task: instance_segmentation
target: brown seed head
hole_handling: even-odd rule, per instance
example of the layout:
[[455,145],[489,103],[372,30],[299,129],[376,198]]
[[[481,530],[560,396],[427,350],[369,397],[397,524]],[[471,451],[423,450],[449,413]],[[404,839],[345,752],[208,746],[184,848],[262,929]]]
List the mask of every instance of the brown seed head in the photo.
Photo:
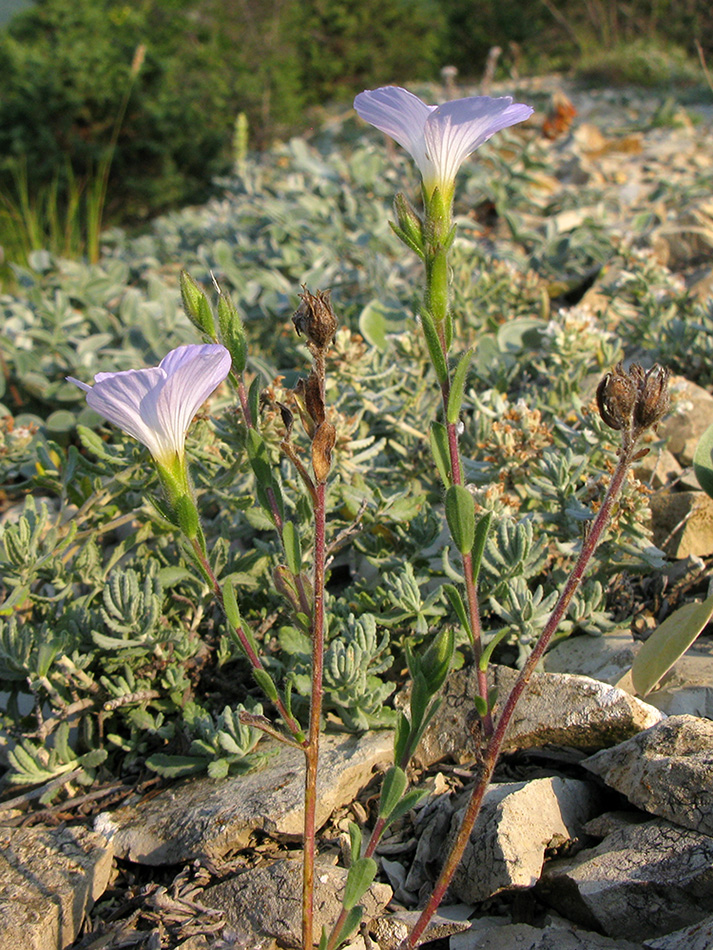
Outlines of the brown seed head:
[[333,341],[338,325],[337,319],[333,311],[330,300],[330,291],[317,291],[316,295],[311,294],[303,284],[303,292],[300,296],[302,302],[293,317],[293,323],[298,334],[306,336],[309,342],[320,350],[326,349]]
[[632,364],[627,373],[620,362],[612,372],[607,373],[598,386],[596,395],[599,411],[603,421],[613,429],[622,430],[635,440],[643,431],[656,425],[669,409],[670,399],[668,390],[669,370],[656,364],[646,372],[639,364]]
[[629,429],[635,406],[637,390],[636,380],[623,371],[622,363],[618,363],[614,370],[605,375],[597,388],[596,397],[600,414],[604,422],[610,427],[617,430],[625,430]]

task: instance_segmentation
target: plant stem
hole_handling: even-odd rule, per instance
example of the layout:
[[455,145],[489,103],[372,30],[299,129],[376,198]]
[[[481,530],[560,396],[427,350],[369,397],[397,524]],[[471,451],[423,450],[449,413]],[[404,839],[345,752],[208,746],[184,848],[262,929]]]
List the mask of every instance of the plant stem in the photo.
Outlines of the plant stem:
[[306,767],[304,805],[304,850],[302,908],[302,950],[312,950],[314,923],[314,874],[316,843],[316,816],[319,745],[323,696],[324,616],[324,598],[326,543],[326,484],[318,481],[316,488],[314,552],[314,597],[312,619],[312,685],[308,739],[305,749]]
[[578,559],[546,624],[504,705],[484,754],[480,776],[464,814],[459,831],[426,907],[422,912],[412,932],[402,943],[399,950],[413,950],[442,900],[462,857],[477,818],[502,747],[507,729],[518,702],[526,688],[535,669],[558,627],[593,555],[611,516],[613,505],[621,489],[628,469],[634,455],[635,441],[622,448],[618,463],[600,509],[584,542]]
[[[488,699],[487,672],[480,669],[480,661],[482,653],[482,629],[476,584],[473,574],[472,554],[468,552],[461,555],[468,614],[472,637],[471,642],[477,671],[478,693],[487,705]],[[459,445],[458,428],[456,423],[446,423],[450,459],[451,479],[454,485],[464,485],[463,471]],[[447,415],[448,404],[450,392],[450,381],[448,378],[441,387],[444,415]],[[485,737],[491,736],[493,730],[491,713],[488,711],[483,718],[482,723]],[[447,364],[448,350],[443,327],[439,326],[439,337],[443,353]]]

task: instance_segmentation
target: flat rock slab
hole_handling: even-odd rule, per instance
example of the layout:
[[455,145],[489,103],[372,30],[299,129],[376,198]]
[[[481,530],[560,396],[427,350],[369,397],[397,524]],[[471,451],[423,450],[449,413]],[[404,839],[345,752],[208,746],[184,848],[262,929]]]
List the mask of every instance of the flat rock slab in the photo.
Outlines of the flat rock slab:
[[56,950],[67,946],[75,940],[86,913],[107,887],[112,863],[112,847],[102,837],[83,828],[46,829],[38,828],[0,828],[0,950]]
[[522,923],[516,924],[507,923],[484,927],[478,926],[471,930],[451,938],[449,950],[642,950],[641,944],[619,940],[615,941],[608,937],[595,933],[578,929],[574,926],[550,926],[543,928],[538,928]]
[[637,824],[624,825],[611,833],[595,848],[582,851],[572,859],[554,860],[546,866],[537,891],[538,895],[563,915],[587,928],[599,930],[612,937],[644,941],[699,922],[713,911],[713,838],[697,832],[680,828],[661,818]]
[[[272,937],[283,947],[301,948],[301,908],[302,860],[281,859],[267,866],[249,869],[205,891],[200,900],[207,905],[223,911],[229,925],[249,941],[241,945],[248,947],[255,946],[259,938]],[[324,924],[329,932],[341,909],[341,900],[348,871],[338,867],[318,864],[315,870],[315,935],[319,935]],[[375,883],[369,888],[360,902],[364,908],[364,919],[368,921],[382,912],[392,895],[391,888],[387,884]]]
[[[377,942],[379,950],[398,950],[404,940],[412,931],[420,916],[420,911],[398,910],[392,914],[377,918],[370,924],[369,929],[370,934]],[[456,920],[436,912],[431,919],[416,946],[436,940],[440,940],[458,933],[469,930],[470,922],[462,917]]]
[[602,750],[582,763],[588,770],[598,775],[611,787],[624,794],[632,803],[648,812],[673,821],[677,824],[713,836],[713,721],[690,716],[674,716],[666,719],[649,729],[611,749]]
[[[551,745],[569,746],[587,751],[594,751],[614,745],[646,729],[664,717],[660,711],[617,688],[587,677],[561,673],[535,673],[511,720],[503,748],[508,751]],[[461,762],[472,761],[476,751],[474,740],[470,739],[468,726],[474,711],[473,698],[477,693],[476,671],[470,666],[450,675],[445,685],[442,705],[425,731],[417,755],[426,766],[448,755]],[[495,710],[495,719],[519,673],[508,667],[492,665],[489,672],[491,685],[498,687],[498,703]]]
[[646,941],[644,945],[648,950],[713,950],[713,916],[709,916],[695,925],[667,934],[660,938]]
[[[633,661],[643,643],[635,641],[628,630],[615,630],[595,638],[585,635],[567,638],[546,654],[543,665],[548,672],[567,672],[581,674],[614,685],[631,694],[635,693],[630,673]],[[646,698],[646,702],[670,716],[685,714],[713,719],[713,639],[701,635],[662,678],[657,686]]]
[[[206,779],[190,780],[166,790],[152,799],[96,816],[95,829],[112,841],[116,856],[149,865],[173,864],[196,859],[216,860],[229,851],[245,847],[255,829],[277,836],[300,836],[303,825],[304,756],[298,749],[280,745],[276,754],[261,771],[222,780]],[[393,753],[393,734],[387,731],[378,731],[359,738],[345,735],[322,737],[317,802],[317,823],[321,827],[335,808],[350,801],[369,780],[376,765],[388,763]]]
[[[548,777],[525,782],[497,784],[491,785],[484,798],[483,805],[460,864],[450,885],[450,891],[459,900],[470,904],[482,901],[506,888],[531,888],[540,877],[547,847],[554,841],[561,843],[581,835],[584,825],[597,811],[600,797],[591,784],[574,779]],[[441,851],[447,853],[461,825],[465,806],[454,813],[448,841]]]

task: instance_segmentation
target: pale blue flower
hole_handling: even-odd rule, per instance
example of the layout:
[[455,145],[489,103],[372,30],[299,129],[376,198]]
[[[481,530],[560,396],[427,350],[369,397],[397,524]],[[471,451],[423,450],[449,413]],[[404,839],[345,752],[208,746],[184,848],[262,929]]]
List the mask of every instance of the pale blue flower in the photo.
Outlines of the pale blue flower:
[[87,405],[145,445],[159,465],[167,468],[182,464],[185,451],[185,438],[188,427],[201,406],[227,376],[231,367],[231,356],[222,344],[183,345],[168,353],[157,367],[95,374],[93,387],[71,377],[66,378],[87,392]]
[[484,96],[464,98],[450,101],[438,106],[428,104],[401,87],[387,86],[358,94],[354,101],[354,107],[361,118],[390,136],[411,154],[421,173],[426,194],[429,198],[437,186],[445,200],[451,200],[456,174],[466,158],[496,132],[527,119],[534,112],[530,106],[513,102],[511,97],[492,98]]

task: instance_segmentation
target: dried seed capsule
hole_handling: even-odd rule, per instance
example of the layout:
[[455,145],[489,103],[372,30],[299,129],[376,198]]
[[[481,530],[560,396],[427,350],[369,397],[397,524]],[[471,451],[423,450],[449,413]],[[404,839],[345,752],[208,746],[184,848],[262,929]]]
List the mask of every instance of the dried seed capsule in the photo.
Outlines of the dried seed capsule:
[[669,369],[656,364],[644,376],[639,385],[639,392],[635,408],[634,419],[636,425],[642,430],[655,426],[667,412],[670,406],[670,396],[668,388],[670,373]]
[[334,338],[338,325],[337,319],[333,311],[330,300],[330,291],[317,291],[316,295],[311,294],[303,285],[303,292],[300,296],[302,302],[293,317],[293,323],[298,334],[304,334],[310,343],[322,351],[331,344]]
[[629,430],[636,402],[638,387],[634,378],[624,372],[620,362],[613,371],[607,373],[601,381],[597,389],[596,396],[598,408],[603,421],[610,427],[617,430]]

